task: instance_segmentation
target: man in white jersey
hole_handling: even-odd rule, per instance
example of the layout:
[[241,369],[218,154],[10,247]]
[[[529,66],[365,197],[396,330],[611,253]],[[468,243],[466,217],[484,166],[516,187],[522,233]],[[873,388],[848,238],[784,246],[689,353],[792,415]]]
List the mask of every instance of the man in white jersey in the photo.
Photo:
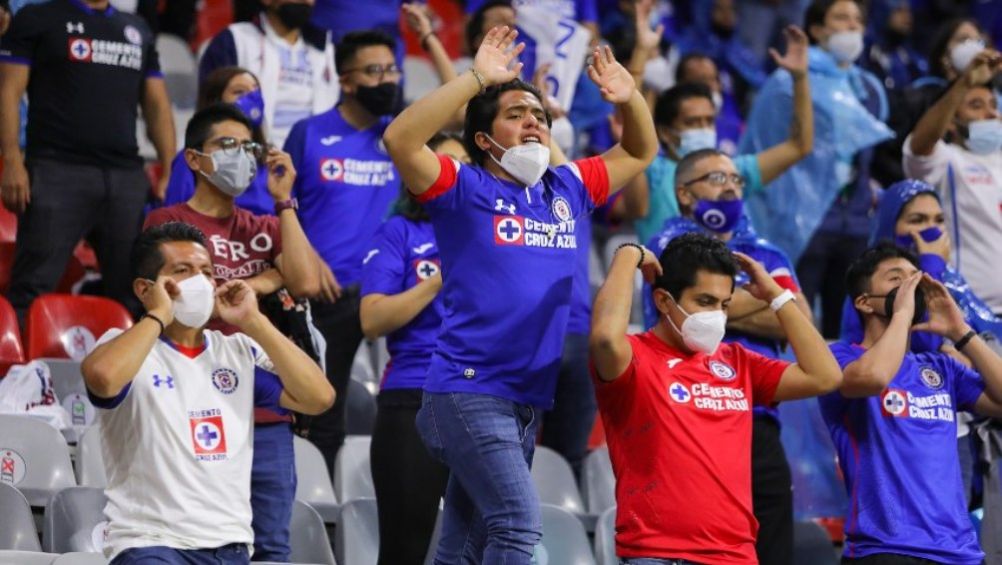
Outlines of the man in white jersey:
[[[243,280],[232,280],[215,288],[211,259],[201,232],[192,225],[174,222],[149,229],[136,241],[132,261],[136,277],[132,286],[147,312],[130,330],[111,329],[99,339],[98,346],[83,362],[82,371],[91,401],[99,408],[102,448],[108,481],[106,515],[109,521],[106,554],[115,565],[139,563],[231,564],[248,563],[253,536],[251,526],[250,481],[254,405],[271,403],[305,414],[318,414],[332,405],[335,393],[319,366],[278,331],[258,309],[255,294]],[[230,336],[203,329],[213,313],[241,331]]]

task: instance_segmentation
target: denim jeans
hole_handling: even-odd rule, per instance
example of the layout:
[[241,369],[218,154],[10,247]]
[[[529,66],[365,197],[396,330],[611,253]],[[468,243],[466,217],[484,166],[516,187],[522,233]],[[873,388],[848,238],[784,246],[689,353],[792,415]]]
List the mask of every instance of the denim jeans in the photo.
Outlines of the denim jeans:
[[254,454],[251,477],[251,503],[253,516],[252,525],[255,537],[254,561],[288,562],[290,558],[290,524],[297,483],[292,429],[289,423],[275,423],[255,426],[254,435]]
[[494,396],[462,393],[425,393],[415,424],[430,453],[449,467],[450,475],[446,491],[441,536],[435,558],[435,564],[531,565],[534,547],[541,541],[542,529],[539,498],[531,479],[530,470],[538,424],[536,409]]
[[172,565],[244,565],[249,563],[247,545],[233,543],[218,548],[208,549],[184,550],[162,546],[157,546],[129,549],[122,552],[112,560],[111,565],[144,565],[161,563]]

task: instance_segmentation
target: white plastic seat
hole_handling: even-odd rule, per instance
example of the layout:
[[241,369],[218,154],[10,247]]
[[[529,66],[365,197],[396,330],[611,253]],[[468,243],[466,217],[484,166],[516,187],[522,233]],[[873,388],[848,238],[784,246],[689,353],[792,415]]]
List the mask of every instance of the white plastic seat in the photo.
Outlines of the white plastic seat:
[[314,444],[296,435],[293,439],[297,480],[296,499],[307,503],[317,511],[326,523],[335,523],[339,507],[329,472],[321,452]]
[[5,550],[30,551],[39,552],[41,548],[31,508],[23,494],[14,487],[4,483],[0,483],[0,516],[3,516],[3,525],[0,529],[0,549]]
[[0,481],[11,485],[21,491],[32,507],[45,507],[52,496],[59,490],[76,485],[69,449],[61,433],[49,424],[29,416],[0,414]]
[[375,494],[371,472],[369,451],[371,443],[371,436],[354,436],[348,435],[345,440],[335,459],[334,480],[334,490],[338,501],[344,504],[352,500],[360,498],[374,498]]

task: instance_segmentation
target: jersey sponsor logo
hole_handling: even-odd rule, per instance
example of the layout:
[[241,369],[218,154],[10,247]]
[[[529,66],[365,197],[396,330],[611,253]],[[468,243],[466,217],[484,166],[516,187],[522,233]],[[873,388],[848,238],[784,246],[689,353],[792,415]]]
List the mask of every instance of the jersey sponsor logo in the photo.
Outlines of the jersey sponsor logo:
[[142,42],[142,36],[138,29],[131,25],[126,25],[124,29],[124,35],[126,39],[131,43],[135,45],[140,45]]
[[381,251],[377,248],[375,249],[371,249],[367,254],[362,261],[363,265],[367,264],[372,258],[380,252]]
[[5,448],[0,448],[0,482],[14,486],[20,483],[23,479],[26,473],[26,465],[23,457],[16,450]]
[[709,360],[708,367],[712,374],[718,378],[725,381],[732,381],[736,376],[736,371],[726,363],[715,360]]
[[882,394],[881,404],[884,415],[911,419],[940,421],[954,423],[955,417],[952,396],[946,392],[920,396],[900,389],[889,389]]
[[523,225],[523,218],[520,216],[494,216],[494,235],[495,243],[499,245],[522,245],[524,232]]
[[749,402],[742,389],[729,386],[717,386],[707,383],[698,383],[691,385],[690,390],[693,397],[693,405],[697,408],[705,410],[720,412],[728,411],[733,412],[746,412],[750,410]]
[[238,376],[233,370],[226,368],[220,368],[212,372],[212,381],[215,388],[224,394],[231,394],[237,389],[239,382]]
[[90,62],[92,53],[91,43],[89,39],[75,38],[71,38],[69,41],[68,50],[70,59],[79,62]]
[[89,329],[83,326],[72,326],[60,335],[60,340],[67,355],[75,361],[82,361],[95,346],[95,338]]
[[677,382],[673,382],[668,388],[669,397],[675,402],[683,404],[689,403],[692,398],[692,396],[687,387]]
[[343,138],[342,136],[334,135],[324,137],[320,139],[321,144],[325,146],[330,146],[342,140]]
[[337,181],[341,179],[344,173],[344,168],[341,160],[332,158],[322,160],[320,166],[320,173],[322,178],[328,181]]
[[425,253],[431,249],[435,246],[435,242],[428,242],[420,245],[416,247],[412,248],[413,254],[420,255]]
[[238,261],[251,258],[248,248],[252,251],[259,253],[268,253],[273,249],[274,243],[270,235],[264,232],[259,232],[252,237],[248,242],[236,241],[232,241],[222,237],[217,234],[213,234],[209,239],[212,246],[212,250],[214,255],[225,260],[234,261]]
[[888,389],[881,395],[881,409],[884,414],[888,416],[900,417],[906,414],[908,406],[907,397],[904,391],[896,389]]
[[941,375],[931,367],[926,366],[921,369],[920,376],[923,383],[929,388],[933,390],[938,390],[943,387],[944,381]]
[[66,24],[66,34],[72,34],[74,33],[79,34],[84,34],[85,30],[83,22],[77,22],[67,21]]
[[320,164],[320,173],[322,178],[327,181],[339,181],[349,185],[364,186],[384,186],[391,181],[396,180],[392,162],[388,160],[361,160],[348,158],[344,159],[328,158],[322,160]]
[[417,277],[419,281],[424,281],[440,273],[440,266],[438,262],[434,260],[422,259],[414,261],[414,266]]
[[79,37],[70,37],[68,41],[68,59],[73,62],[98,64],[121,67],[138,71],[142,69],[143,57],[143,51],[141,45],[118,41],[111,41]]
[[543,222],[522,216],[502,216],[494,215],[494,235],[495,243],[499,245],[523,245],[527,247],[553,248],[564,249],[576,249],[575,220],[561,222],[557,224]]
[[220,409],[210,409],[189,412],[189,422],[195,457],[200,461],[215,461],[227,459],[225,431]]
[[553,213],[556,218],[562,222],[568,221],[572,219],[572,213],[570,205],[566,199],[558,196],[553,201],[551,207]]

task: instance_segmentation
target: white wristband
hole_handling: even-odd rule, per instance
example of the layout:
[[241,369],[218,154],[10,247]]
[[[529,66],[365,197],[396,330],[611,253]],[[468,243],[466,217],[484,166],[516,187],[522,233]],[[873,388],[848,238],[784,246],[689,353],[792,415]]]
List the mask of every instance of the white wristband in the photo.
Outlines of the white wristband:
[[792,291],[786,289],[771,302],[770,307],[772,311],[777,312],[787,303],[796,299],[796,298]]

